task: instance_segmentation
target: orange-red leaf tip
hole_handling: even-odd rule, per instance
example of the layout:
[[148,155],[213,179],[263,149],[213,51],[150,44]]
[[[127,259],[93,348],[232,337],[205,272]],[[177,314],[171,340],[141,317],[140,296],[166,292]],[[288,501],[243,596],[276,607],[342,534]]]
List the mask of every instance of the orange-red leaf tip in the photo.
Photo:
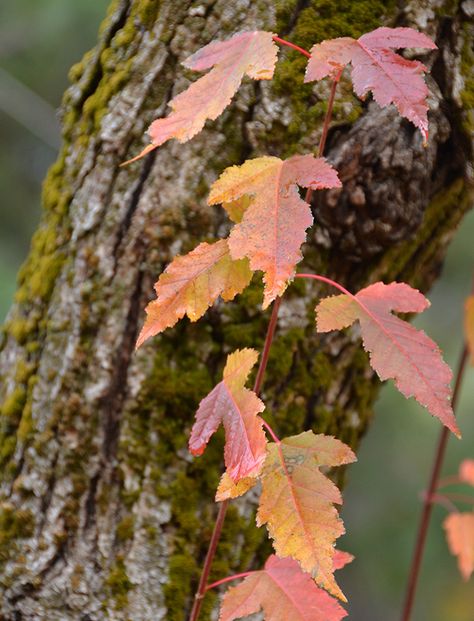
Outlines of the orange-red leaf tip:
[[135,351],[137,351],[143,344],[151,335],[152,334],[147,334],[144,327],[141,331],[137,339],[135,346]]
[[459,570],[465,582],[469,580],[474,570],[474,513],[471,512],[465,513],[452,512],[445,520],[443,524],[446,534],[448,545],[451,553],[457,557]]
[[120,164],[120,167],[123,167],[140,159],[158,147],[156,146],[159,146],[152,143],[148,145],[139,153],[139,154],[132,158]]

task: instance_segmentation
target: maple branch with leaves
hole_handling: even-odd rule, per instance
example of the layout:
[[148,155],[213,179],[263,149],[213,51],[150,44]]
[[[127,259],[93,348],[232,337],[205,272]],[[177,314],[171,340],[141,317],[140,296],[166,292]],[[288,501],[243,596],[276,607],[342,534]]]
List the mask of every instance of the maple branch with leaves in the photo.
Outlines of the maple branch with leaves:
[[[392,378],[404,396],[413,396],[451,431],[459,435],[450,400],[451,371],[443,361],[436,343],[392,312],[421,312],[430,305],[422,294],[405,283],[375,283],[354,294],[324,275],[296,273],[296,266],[302,259],[301,247],[314,220],[309,204],[315,191],[342,187],[337,171],[322,157],[325,147],[339,80],[345,67],[350,65],[353,88],[361,99],[370,91],[380,107],[391,104],[420,130],[424,142],[428,141],[427,90],[423,77],[426,67],[419,61],[405,59],[394,51],[403,47],[435,49],[436,45],[425,35],[409,28],[379,28],[356,39],[345,37],[315,44],[310,52],[267,31],[241,32],[225,41],[215,41],[198,50],[183,63],[189,69],[208,72],[170,102],[171,114],[154,121],[148,130],[152,142],[126,164],[142,157],[172,138],[185,143],[203,129],[206,120],[215,120],[229,104],[245,75],[254,80],[271,80],[278,57],[277,43],[297,51],[308,59],[304,82],[314,82],[330,76],[332,82],[317,154],[298,154],[284,160],[264,155],[225,169],[211,187],[208,205],[222,204],[233,225],[227,238],[200,244],[187,255],[176,257],[155,283],[156,298],[146,308],[147,317],[137,341],[137,348],[186,316],[192,321],[198,320],[219,297],[228,302],[247,288],[255,271],[263,272],[263,309],[273,307],[253,391],[244,386],[259,354],[249,347],[228,354],[222,379],[200,402],[190,436],[189,451],[199,457],[221,424],[225,430],[224,471],[215,496],[220,507],[189,620],[197,621],[206,591],[241,577],[244,581],[225,594],[219,620],[231,621],[264,609],[265,620],[338,621],[347,614],[337,600],[347,601],[333,575],[353,557],[335,549],[335,542],[345,531],[336,506],[343,502],[340,491],[323,470],[351,463],[356,459],[351,449],[336,438],[307,431],[281,440],[262,416],[266,406],[259,396],[276,328],[282,295],[295,277],[315,280],[336,287],[342,294],[321,299],[316,308],[316,328],[320,333],[350,327],[356,320],[360,325],[363,345],[370,355],[370,363],[382,380]],[[256,525],[266,526],[276,554],[270,556],[261,571],[244,572],[207,584],[229,501],[246,493],[258,483],[262,483]],[[300,188],[307,188],[304,201],[300,195]]]

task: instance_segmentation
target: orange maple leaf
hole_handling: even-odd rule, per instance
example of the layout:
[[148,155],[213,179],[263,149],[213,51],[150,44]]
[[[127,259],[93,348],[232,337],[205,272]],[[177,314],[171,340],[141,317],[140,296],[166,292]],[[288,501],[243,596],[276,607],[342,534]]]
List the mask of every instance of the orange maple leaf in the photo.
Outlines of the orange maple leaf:
[[474,486],[474,459],[466,459],[459,465],[459,479],[464,483]]
[[[219,620],[224,621],[232,621],[257,612],[263,608],[266,621],[339,621],[348,615],[347,613],[334,598],[316,585],[309,575],[303,572],[295,561],[287,558],[282,559],[272,554],[266,561],[264,570],[253,572],[240,584],[229,589],[224,597]],[[353,558],[348,554],[344,559],[344,564]]]
[[212,67],[211,71],[193,83],[183,92],[172,99],[169,105],[173,111],[168,117],[155,120],[148,129],[152,144],[147,146],[140,154],[124,163],[126,164],[135,161],[170,139],[175,138],[183,143],[189,140],[202,130],[207,119],[215,120],[230,103],[242,80],[245,75],[256,80],[268,80],[272,78],[277,58],[278,49],[272,39],[273,33],[262,31],[237,33],[228,40],[211,42],[199,50],[182,63],[186,68],[197,71],[203,71]]
[[370,364],[382,380],[393,378],[399,391],[406,397],[413,396],[454,433],[459,436],[459,432],[450,402],[451,391],[449,385],[452,374],[450,369],[442,359],[438,346],[424,333],[392,314],[393,310],[400,312],[421,312],[429,306],[428,300],[417,290],[404,283],[391,283],[387,285],[379,282],[362,289],[354,297],[344,294],[325,298],[316,306],[317,320],[317,331],[322,332],[345,328],[359,319],[364,347],[370,354]]
[[303,570],[311,574],[317,583],[338,597],[346,601],[334,578],[334,541],[346,531],[334,505],[343,503],[340,491],[331,480],[321,473],[319,466],[337,466],[355,461],[355,456],[349,447],[331,436],[317,435],[308,431],[282,440],[279,445],[272,443],[268,445],[268,453],[261,473],[262,491],[257,517],[257,525],[266,524],[277,554],[283,557],[291,556],[299,562]]
[[452,512],[445,520],[443,524],[445,529],[448,543],[451,553],[458,557],[458,566],[464,581],[468,581],[474,569],[474,513],[462,513]]
[[267,307],[275,298],[283,293],[295,271],[295,266],[302,258],[300,248],[306,237],[306,229],[314,222],[309,205],[299,197],[297,185],[312,189],[333,188],[341,185],[336,172],[324,159],[307,154],[294,156],[285,161],[269,156],[248,160],[241,165],[227,168],[212,186],[208,201],[210,205],[234,201],[246,195],[255,196],[243,211],[242,220],[235,225],[229,236],[229,248],[233,259],[248,257],[252,270],[263,270],[265,286],[263,309]]
[[215,497],[216,502],[221,502],[228,499],[234,499],[244,494],[257,484],[258,479],[255,477],[246,477],[235,483],[234,482],[227,471],[223,473],[218,486]]
[[203,242],[187,255],[176,257],[168,266],[155,285],[157,299],[148,304],[146,308],[147,318],[138,338],[136,346],[138,348],[149,338],[176,324],[176,322],[186,314],[192,322],[198,320],[220,295],[227,301],[232,299],[250,283],[251,275],[247,259],[234,261],[230,256],[226,239],[211,244]]

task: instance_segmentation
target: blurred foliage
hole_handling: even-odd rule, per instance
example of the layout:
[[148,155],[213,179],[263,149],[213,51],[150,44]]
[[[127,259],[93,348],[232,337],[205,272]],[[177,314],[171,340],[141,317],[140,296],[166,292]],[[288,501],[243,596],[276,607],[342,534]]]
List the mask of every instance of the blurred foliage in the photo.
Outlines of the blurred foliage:
[[[357,560],[340,575],[341,582],[350,602],[350,619],[369,621],[395,621],[398,617],[420,509],[420,495],[426,484],[440,425],[412,400],[405,401],[391,385],[386,385],[378,403],[375,421],[362,445],[358,463],[351,468],[345,499],[344,516],[349,533],[341,544],[342,548],[356,554]],[[0,67],[38,95],[54,109],[58,108],[67,80],[68,69],[94,44],[99,23],[106,11],[109,0],[2,0],[0,4]],[[29,239],[38,222],[41,182],[48,167],[55,159],[56,151],[23,126],[0,110],[0,278],[0,321],[8,310],[15,287],[15,274],[28,249]],[[432,307],[415,322],[440,344],[451,367],[456,365],[462,341],[462,304],[470,288],[472,264],[472,239],[474,235],[474,213],[466,218],[452,245],[443,274],[430,295]],[[457,572],[455,560],[449,556],[441,526],[445,511],[436,507],[431,526],[414,621],[472,621],[474,617],[474,590],[471,583],[463,584]],[[473,406],[474,372],[469,368],[459,410],[460,425],[465,438],[460,442],[451,438],[445,473],[455,473],[461,458],[474,456],[474,425]]]
[[[95,44],[99,23],[105,15],[110,0],[0,0],[0,90],[2,94],[19,107],[28,106],[31,111],[31,120],[35,124],[35,94],[44,100],[46,109],[51,108],[52,123],[54,128],[54,112],[60,105],[62,94],[67,86],[67,74],[71,65],[79,60],[85,51]],[[39,217],[41,184],[47,169],[56,157],[56,150],[0,109],[0,233],[0,322],[4,318],[13,297],[16,271],[27,254],[31,234],[35,230]],[[7,74],[32,91],[30,101],[27,92],[22,92],[20,97],[15,91],[6,92],[9,86],[1,78]],[[59,124],[56,129],[59,138]]]
[[[398,621],[421,508],[421,495],[426,488],[440,431],[440,424],[412,399],[406,401],[389,381],[384,387],[376,407],[376,416],[358,454],[358,463],[351,467],[345,498],[344,519],[348,533],[339,545],[357,556],[355,560],[341,575],[341,583],[349,600],[350,618],[367,621]],[[470,212],[459,229],[450,247],[442,275],[428,296],[433,305],[413,322],[437,342],[451,368],[456,369],[463,342],[463,305],[471,287],[473,268],[472,240],[474,233],[474,213]],[[474,621],[474,579],[467,583],[462,582],[455,559],[448,552],[442,525],[446,510],[435,505],[420,577],[413,621]],[[456,474],[460,462],[467,457],[474,458],[474,368],[467,367],[457,414],[463,438],[460,442],[453,435],[449,440],[444,470],[444,475]],[[459,505],[461,510],[469,510],[469,505]]]

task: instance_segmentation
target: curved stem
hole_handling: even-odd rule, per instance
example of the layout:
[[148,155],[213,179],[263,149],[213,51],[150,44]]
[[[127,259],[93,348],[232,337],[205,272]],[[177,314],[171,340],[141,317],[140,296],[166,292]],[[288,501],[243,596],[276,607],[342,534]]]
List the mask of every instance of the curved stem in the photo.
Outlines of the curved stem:
[[282,45],[284,45],[293,49],[299,52],[308,58],[311,58],[311,54],[308,51],[301,47],[283,39],[275,35],[274,37],[273,35],[273,41]]
[[[203,599],[208,588],[207,582],[214,558],[224,522],[229,502],[229,500],[224,500],[220,506],[207,552],[198,587],[195,596],[190,616],[188,621],[198,621]],[[276,328],[281,299],[279,296],[273,304],[271,317],[268,326],[261,358],[254,386],[254,392],[259,393],[261,389],[270,351]],[[265,425],[268,429],[271,429],[266,422]]]
[[315,274],[303,273],[295,274],[295,278],[303,278],[316,280],[330,285],[340,290],[341,292],[354,299],[356,299],[356,297],[344,287],[335,281],[327,277],[321,275]]
[[455,493],[447,492],[441,495],[448,499],[454,501],[469,504],[474,504],[474,497],[466,494],[461,494]]
[[337,86],[340,80],[342,73],[342,69],[335,77],[333,80],[329,97],[328,101],[328,105],[323,126],[323,128],[318,148],[318,157],[322,156],[324,152],[326,143],[329,126],[332,116],[333,109],[335,97]]
[[237,579],[246,577],[254,573],[259,573],[256,571],[249,571],[240,573],[230,576],[226,577],[208,585],[207,584],[206,591],[221,585],[227,582]]
[[451,475],[453,476],[449,476],[441,478],[438,482],[437,490],[447,486],[452,485],[459,485],[463,483],[463,481],[456,475]]
[[280,445],[280,440],[271,427],[266,421],[263,421],[263,425],[270,435],[276,444]]
[[[317,156],[322,157],[325,148],[330,122],[331,121],[336,91],[338,83],[342,74],[342,69],[334,79],[332,83],[330,94],[328,101],[328,105],[325,117],[321,136],[318,148]],[[305,201],[309,203],[311,202],[313,191],[311,188],[308,188],[305,197]]]
[[[436,492],[450,431],[444,426],[440,434],[434,460],[432,467],[428,489],[424,498],[423,507],[417,534],[413,556],[406,591],[401,621],[409,621],[413,608],[421,564],[425,547],[426,539],[433,506],[432,498],[436,496]],[[467,348],[465,343],[459,359],[456,375],[455,385],[453,393],[452,404],[453,409],[455,412],[457,404],[467,359]]]
[[260,363],[254,385],[253,390],[259,396],[263,382],[263,380],[267,365],[270,351],[276,328],[279,310],[281,303],[281,297],[277,297],[273,304],[272,312],[268,327],[261,358]]
[[433,504],[437,504],[441,506],[450,512],[458,512],[456,505],[448,498],[444,495],[440,494],[433,494],[430,498],[425,494],[423,495],[423,499]]
[[197,621],[202,605],[203,599],[205,595],[207,587],[207,581],[220,537],[225,518],[226,512],[229,504],[229,500],[224,500],[220,505],[219,510],[214,527],[209,546],[206,556],[197,591],[194,600],[190,616],[190,621]]

